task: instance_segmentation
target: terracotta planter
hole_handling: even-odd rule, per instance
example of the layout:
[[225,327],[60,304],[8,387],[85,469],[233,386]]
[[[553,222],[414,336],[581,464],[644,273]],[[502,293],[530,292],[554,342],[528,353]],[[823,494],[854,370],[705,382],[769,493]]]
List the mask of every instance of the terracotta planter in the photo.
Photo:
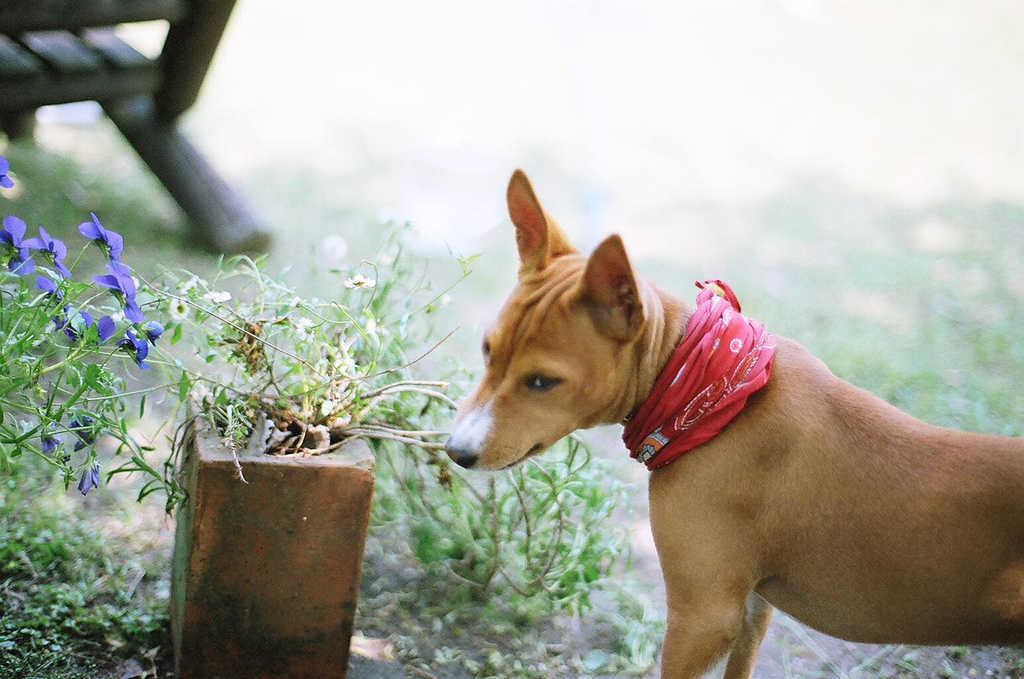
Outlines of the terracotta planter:
[[374,479],[374,461],[366,443],[357,440],[330,454],[315,456],[241,455],[245,483],[238,478],[232,455],[203,423],[189,433],[181,475],[189,497],[178,510],[172,577],[172,628],[177,679],[344,678],[346,670]]

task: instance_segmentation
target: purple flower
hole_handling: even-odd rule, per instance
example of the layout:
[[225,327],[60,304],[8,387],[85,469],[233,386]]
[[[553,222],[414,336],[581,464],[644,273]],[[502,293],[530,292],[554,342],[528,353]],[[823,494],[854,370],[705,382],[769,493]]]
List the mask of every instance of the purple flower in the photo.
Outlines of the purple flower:
[[149,321],[144,327],[145,333],[149,341],[155,344],[164,332],[164,328],[162,324],[155,320],[153,321]]
[[58,437],[50,434],[44,434],[42,437],[42,450],[44,454],[51,455],[58,450],[62,443]]
[[117,345],[129,353],[140,369],[148,369],[149,365],[143,360],[148,356],[149,348],[146,338],[137,337],[131,328],[125,330],[126,337],[118,340]]
[[9,162],[7,158],[0,156],[0,187],[7,188],[11,188],[15,185],[8,175],[9,167]]
[[71,340],[76,341],[80,339],[84,336],[85,332],[93,323],[93,317],[88,312],[79,310],[69,305],[64,307],[61,314],[52,318],[55,325],[55,330],[63,330],[64,334]]
[[41,225],[39,229],[40,238],[35,238],[24,240],[23,245],[28,248],[41,251],[48,254],[55,268],[62,277],[67,278],[71,277],[71,271],[64,265],[63,261],[66,255],[66,246],[61,240],[51,237]]
[[94,241],[99,247],[105,251],[110,259],[115,261],[119,260],[123,250],[123,239],[119,234],[104,227],[102,225],[94,213],[90,213],[92,220],[81,224],[78,229],[82,235]]
[[63,300],[63,294],[59,289],[57,284],[44,276],[36,276],[36,285],[35,287],[46,292],[51,295],[55,296],[59,300]]
[[21,275],[32,273],[35,269],[35,265],[30,256],[29,246],[22,240],[27,228],[24,221],[14,216],[4,217],[3,225],[0,229],[0,243],[4,244],[4,248],[10,256],[8,267],[11,271]]
[[130,274],[130,269],[116,260],[112,260],[105,266],[110,274],[93,276],[91,280],[110,289],[124,307],[125,316],[134,323],[141,323],[146,319],[136,301],[136,285]]
[[91,489],[99,487],[99,463],[95,463],[92,467],[84,471],[77,487],[85,497]]
[[67,333],[66,329],[69,323],[69,319],[68,316],[69,312],[74,312],[73,307],[65,306],[60,313],[51,319],[54,324],[54,332],[63,330]]
[[100,318],[97,322],[97,329],[99,340],[100,342],[104,342],[114,335],[116,329],[113,319],[108,315],[107,315]]
[[76,444],[74,449],[76,452],[88,446],[92,445],[95,441],[95,431],[93,430],[94,418],[87,415],[82,415],[72,420],[69,424],[69,429],[76,435],[79,440]]
[[[54,331],[62,330],[67,337],[73,341],[81,340],[89,328],[93,325],[94,319],[90,313],[68,305],[63,308],[61,313],[53,317]],[[114,320],[109,316],[101,316],[96,323],[99,344],[104,342],[114,335],[116,329]]]

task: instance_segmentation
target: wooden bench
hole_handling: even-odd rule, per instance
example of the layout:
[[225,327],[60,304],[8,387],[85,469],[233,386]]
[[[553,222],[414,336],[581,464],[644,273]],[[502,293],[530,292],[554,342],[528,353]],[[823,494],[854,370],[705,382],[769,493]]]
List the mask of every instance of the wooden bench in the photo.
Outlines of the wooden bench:
[[[211,246],[224,252],[263,251],[269,246],[269,234],[241,198],[219,176],[176,127],[175,120],[195,103],[197,96],[236,0],[0,0],[0,126],[13,137],[30,130],[36,107],[87,100],[97,101],[183,209],[202,238]],[[116,36],[113,28],[120,24],[155,20],[169,21],[169,30],[159,59],[149,59]]]

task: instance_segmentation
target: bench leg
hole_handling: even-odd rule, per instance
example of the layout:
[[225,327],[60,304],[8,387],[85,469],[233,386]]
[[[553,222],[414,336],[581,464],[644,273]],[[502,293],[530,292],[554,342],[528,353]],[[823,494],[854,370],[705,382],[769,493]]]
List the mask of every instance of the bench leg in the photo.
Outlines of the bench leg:
[[0,129],[7,135],[9,139],[13,140],[33,137],[36,125],[35,111],[30,111],[21,113],[5,114],[0,121]]
[[104,105],[104,110],[188,216],[202,239],[215,250],[227,253],[266,251],[270,244],[270,233],[256,219],[244,201],[216,172],[205,159],[172,123],[159,122],[154,113],[152,100],[146,96]]
[[171,25],[161,56],[163,81],[154,98],[157,117],[161,120],[174,120],[194,104],[235,4],[236,0],[190,0],[187,14],[183,21]]

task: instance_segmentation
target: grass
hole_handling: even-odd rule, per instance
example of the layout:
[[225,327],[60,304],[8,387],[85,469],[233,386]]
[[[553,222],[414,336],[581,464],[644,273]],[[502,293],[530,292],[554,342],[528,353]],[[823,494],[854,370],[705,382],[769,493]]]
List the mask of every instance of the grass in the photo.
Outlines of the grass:
[[77,501],[67,496],[61,485],[48,483],[46,471],[31,461],[3,481],[0,493],[0,677],[67,679],[111,676],[127,660],[134,658],[155,662],[161,650],[166,650],[167,610],[163,597],[165,564],[162,553],[125,551],[125,541],[111,538],[78,512]]
[[1024,256],[1024,210],[1006,205],[964,202],[911,211],[873,203],[862,196],[855,200],[826,192],[810,204],[805,219],[784,223],[772,213],[766,228],[784,244],[775,250],[807,257],[797,265],[772,261],[753,274],[780,287],[768,299],[761,316],[780,332],[806,344],[839,375],[862,386],[920,418],[938,425],[1015,436],[1024,432],[1024,394],[1015,386],[1024,372],[1024,340],[1018,331],[1024,321],[1024,293],[1018,271]]

